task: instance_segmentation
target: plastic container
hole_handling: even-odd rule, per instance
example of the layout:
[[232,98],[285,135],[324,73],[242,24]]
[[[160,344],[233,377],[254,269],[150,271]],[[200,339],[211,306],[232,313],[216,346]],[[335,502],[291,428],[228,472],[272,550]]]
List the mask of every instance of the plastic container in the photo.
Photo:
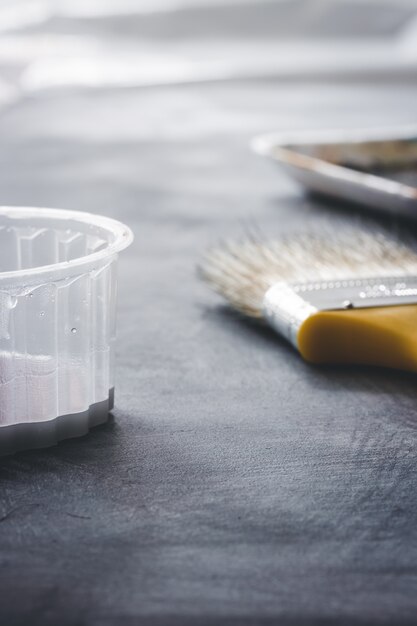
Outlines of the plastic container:
[[113,405],[114,391],[114,349],[116,325],[117,254],[129,245],[133,238],[130,229],[115,220],[86,213],[53,209],[2,207],[0,211],[0,455],[22,449],[49,446],[62,439],[85,434],[92,426],[105,422]]

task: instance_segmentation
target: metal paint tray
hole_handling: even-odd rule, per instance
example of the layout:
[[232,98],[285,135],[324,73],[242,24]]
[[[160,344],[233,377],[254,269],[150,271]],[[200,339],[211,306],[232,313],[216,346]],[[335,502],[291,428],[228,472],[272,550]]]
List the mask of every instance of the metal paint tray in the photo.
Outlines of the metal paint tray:
[[380,129],[343,130],[272,134],[256,136],[252,142],[252,147],[256,152],[277,162],[295,179],[310,191],[375,208],[417,217],[417,126]]

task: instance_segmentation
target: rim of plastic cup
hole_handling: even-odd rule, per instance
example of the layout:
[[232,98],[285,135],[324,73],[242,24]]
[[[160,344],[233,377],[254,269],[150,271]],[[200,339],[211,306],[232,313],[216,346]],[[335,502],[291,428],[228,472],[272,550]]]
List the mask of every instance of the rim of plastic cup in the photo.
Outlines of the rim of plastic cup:
[[50,219],[62,221],[65,227],[65,220],[72,220],[82,224],[101,228],[113,235],[113,240],[104,248],[98,251],[78,257],[69,261],[62,261],[57,263],[30,268],[0,272],[0,286],[6,282],[11,285],[22,284],[22,280],[26,284],[39,277],[44,277],[48,280],[71,277],[77,274],[87,265],[92,265],[116,254],[128,247],[133,240],[133,233],[129,227],[115,219],[91,213],[63,209],[31,207],[0,206],[0,217],[4,216],[12,220],[39,219]]

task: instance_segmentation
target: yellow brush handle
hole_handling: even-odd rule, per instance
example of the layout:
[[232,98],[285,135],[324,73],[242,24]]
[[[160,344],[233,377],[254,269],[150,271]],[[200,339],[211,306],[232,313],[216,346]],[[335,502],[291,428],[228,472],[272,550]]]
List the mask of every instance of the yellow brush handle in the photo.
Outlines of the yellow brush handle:
[[395,306],[321,312],[313,315],[305,321],[298,332],[298,345],[301,355],[308,361],[315,363],[335,363],[375,365],[417,372],[417,304]]

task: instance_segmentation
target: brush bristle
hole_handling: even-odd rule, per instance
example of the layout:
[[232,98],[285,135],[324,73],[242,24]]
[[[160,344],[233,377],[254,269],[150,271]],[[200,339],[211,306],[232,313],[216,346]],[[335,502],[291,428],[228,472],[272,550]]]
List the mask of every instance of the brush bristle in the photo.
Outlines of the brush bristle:
[[291,282],[406,275],[417,274],[417,254],[412,248],[381,233],[374,234],[352,229],[343,233],[329,233],[325,236],[310,234],[271,240],[264,240],[252,237],[237,241],[226,241],[223,245],[211,250],[206,254],[200,267],[200,273],[213,289],[221,295],[236,309],[249,316],[258,318],[262,317],[262,304],[265,293],[272,285],[280,281]]

